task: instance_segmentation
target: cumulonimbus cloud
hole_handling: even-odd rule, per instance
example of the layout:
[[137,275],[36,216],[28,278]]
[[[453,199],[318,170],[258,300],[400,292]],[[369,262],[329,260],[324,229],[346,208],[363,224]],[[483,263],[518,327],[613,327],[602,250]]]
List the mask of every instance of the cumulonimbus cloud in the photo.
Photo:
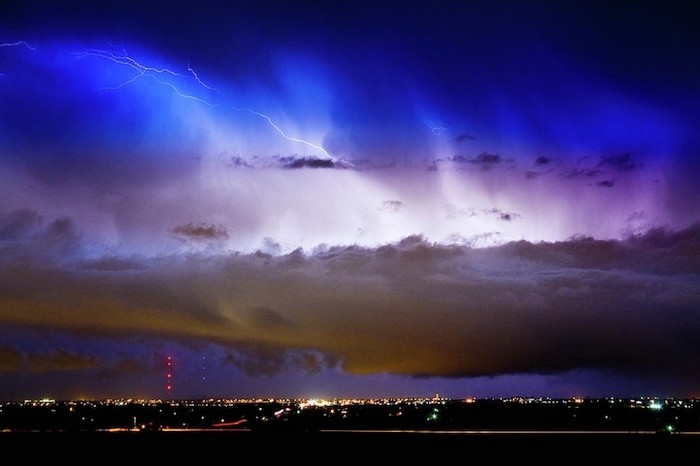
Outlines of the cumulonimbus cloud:
[[[66,233],[55,229],[0,245],[8,254],[0,254],[0,322],[5,325],[123,338],[146,334],[164,340],[212,342],[232,348],[231,362],[249,370],[269,353],[274,360],[262,372],[277,370],[284,361],[317,367],[322,353],[351,374],[390,373],[418,376],[468,376],[525,373],[557,373],[579,368],[687,376],[694,373],[700,350],[696,337],[700,329],[700,224],[676,232],[658,228],[623,240],[598,240],[582,236],[559,242],[512,242],[496,247],[478,249],[434,244],[417,235],[381,247],[330,246],[306,254],[299,250],[285,255],[225,253],[139,257],[139,267],[122,267],[109,257],[104,267],[86,267],[69,255],[58,257],[46,235],[60,236]],[[15,359],[7,350],[2,363],[9,367]]]

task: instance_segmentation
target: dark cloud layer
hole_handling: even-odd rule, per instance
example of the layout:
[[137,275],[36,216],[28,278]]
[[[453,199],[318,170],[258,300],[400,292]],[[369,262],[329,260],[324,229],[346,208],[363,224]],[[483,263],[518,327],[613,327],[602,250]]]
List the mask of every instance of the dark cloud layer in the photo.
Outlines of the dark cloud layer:
[[[340,363],[346,372],[361,374],[385,372],[418,376],[467,376],[524,373],[555,373],[578,369],[597,369],[657,377],[696,377],[696,361],[700,354],[696,336],[700,330],[700,224],[678,232],[656,229],[619,241],[577,238],[555,243],[515,242],[487,249],[435,245],[417,235],[379,248],[331,247],[310,255],[298,251],[281,257],[267,254],[142,258],[145,268],[111,267],[109,274],[42,254],[40,247],[52,251],[37,239],[28,239],[21,245],[43,260],[26,261],[21,253],[0,258],[0,322],[7,325],[123,338],[138,334],[182,341],[212,341],[232,348],[230,362],[250,373],[270,374],[287,367],[326,367],[318,355]],[[54,353],[21,360],[40,370],[61,366],[82,367],[91,363],[89,357]],[[2,349],[2,364],[6,371],[18,365],[14,351]]]
[[226,364],[231,364],[239,368],[246,374],[252,376],[272,376],[289,370],[302,371],[308,374],[314,374],[333,366],[336,362],[333,357],[315,351],[278,348],[270,346],[243,346],[230,351],[223,361]]
[[16,349],[7,347],[2,347],[4,348],[0,348],[0,372],[11,372],[18,371],[22,364],[23,357],[21,353]]
[[17,349],[9,347],[0,348],[0,372],[18,372],[38,374],[67,371],[80,371],[96,368],[98,360],[93,356],[75,353],[64,349],[57,349],[47,352],[23,352]]
[[638,164],[632,161],[631,155],[627,153],[619,155],[604,157],[601,160],[598,165],[600,167],[605,168],[616,171],[631,171],[639,168]]
[[202,223],[200,224],[195,224],[190,222],[190,223],[183,225],[179,225],[173,228],[172,232],[178,235],[195,240],[211,240],[225,238],[229,237],[227,231],[222,227],[211,224]]
[[488,215],[493,215],[501,220],[509,222],[521,216],[514,212],[503,211],[497,208],[493,207],[493,208],[484,210],[484,213]]
[[309,168],[342,168],[337,162],[331,159],[323,159],[308,157],[284,157],[279,159],[284,168],[294,169]]
[[[630,154],[626,153],[619,155],[601,157],[597,164],[591,165],[581,164],[565,173],[564,176],[569,179],[588,178],[594,178],[605,175],[620,175],[629,172],[642,169],[642,165],[634,160]],[[615,184],[609,180],[603,180],[595,184],[601,187],[611,187]]]
[[494,166],[499,165],[503,160],[501,156],[497,154],[493,154],[486,152],[481,152],[478,156],[474,157],[470,157],[462,155],[457,155],[452,158],[451,161],[457,163],[467,163],[476,165],[480,167],[484,170],[487,170]]

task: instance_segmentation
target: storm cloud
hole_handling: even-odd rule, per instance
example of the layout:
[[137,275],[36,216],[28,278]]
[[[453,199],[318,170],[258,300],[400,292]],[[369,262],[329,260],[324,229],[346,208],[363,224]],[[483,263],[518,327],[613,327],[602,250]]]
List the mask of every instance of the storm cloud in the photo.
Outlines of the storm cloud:
[[396,6],[383,2],[354,1],[328,5],[255,2],[243,8],[220,1],[201,9],[175,1],[164,15],[160,2],[76,2],[70,9],[51,1],[1,1],[0,84],[0,397],[23,397],[57,387],[65,396],[163,394],[161,358],[172,353],[182,394],[203,395],[205,378],[221,395],[316,394],[315,382],[337,394],[417,395],[452,384],[452,394],[465,396],[474,380],[504,379],[501,393],[513,393],[537,379],[544,394],[606,394],[619,386],[606,376],[636,378],[639,387],[654,395],[671,385],[679,396],[697,387],[698,225],[700,209],[697,118],[699,70],[693,58],[699,37],[681,4],[572,2],[555,9],[543,2],[444,2]]
[[98,363],[97,358],[93,356],[75,353],[61,348],[57,348],[47,352],[29,352],[25,353],[17,349],[9,347],[0,348],[0,372],[18,372],[40,374],[55,372],[72,371],[81,371],[95,368]]
[[[429,243],[419,235],[376,248],[353,246],[331,247],[313,254],[295,253],[277,256],[261,254],[196,255],[143,258],[146,268],[111,268],[109,274],[46,256],[44,262],[28,262],[4,256],[0,261],[0,270],[5,278],[0,286],[0,322],[6,325],[124,339],[135,334],[179,341],[212,341],[232,348],[230,361],[250,373],[273,373],[285,365],[310,364],[303,354],[325,355],[351,374],[389,373],[416,376],[492,376],[523,373],[548,374],[580,369],[597,369],[629,374],[640,373],[684,377],[694,373],[694,361],[700,354],[696,336],[700,330],[700,224],[681,231],[654,230],[622,240],[597,240],[586,237],[551,243],[513,242],[496,247],[478,249]],[[89,365],[91,358],[56,352],[25,359],[36,370]],[[3,368],[18,364],[11,349],[2,352]],[[21,247],[36,248],[33,240]]]

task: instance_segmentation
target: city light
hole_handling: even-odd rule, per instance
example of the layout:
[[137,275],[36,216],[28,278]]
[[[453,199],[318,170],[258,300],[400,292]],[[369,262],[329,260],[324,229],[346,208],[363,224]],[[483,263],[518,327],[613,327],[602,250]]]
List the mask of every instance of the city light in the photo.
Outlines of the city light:
[[515,397],[498,399],[492,398],[441,399],[438,405],[433,397],[419,398],[393,398],[381,399],[213,398],[201,400],[142,399],[122,398],[98,400],[61,401],[48,398],[0,403],[0,432],[27,429],[27,419],[33,419],[32,430],[44,429],[119,432],[147,432],[177,430],[262,430],[267,431],[305,429],[331,430],[402,429],[430,431],[448,429],[454,432],[493,429],[493,419],[500,419],[496,432],[519,426],[526,426],[535,418],[537,427],[569,432],[605,432],[645,434],[683,434],[700,431],[700,401],[696,399],[620,398],[612,406],[606,398],[564,399]]
[[663,405],[658,401],[652,401],[648,406],[649,409],[655,410],[657,411],[662,409],[663,407]]

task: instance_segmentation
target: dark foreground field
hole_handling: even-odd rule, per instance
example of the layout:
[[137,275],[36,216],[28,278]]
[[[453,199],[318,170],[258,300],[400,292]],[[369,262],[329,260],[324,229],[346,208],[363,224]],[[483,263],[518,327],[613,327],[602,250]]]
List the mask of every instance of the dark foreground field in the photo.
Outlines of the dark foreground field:
[[665,464],[684,457],[687,453],[700,451],[700,435],[676,434],[670,435],[619,433],[467,433],[439,433],[323,432],[303,434],[263,434],[223,431],[219,432],[174,432],[140,433],[131,432],[49,433],[0,433],[0,448],[3,453],[20,452],[24,461],[46,458],[71,460],[73,464],[101,463],[106,459],[131,464],[140,464],[145,460],[150,461],[186,463],[245,464],[274,461],[279,462],[298,460],[327,464],[338,463],[341,459],[360,462],[393,461],[428,462],[432,464],[451,463],[455,453],[460,463],[479,462],[479,459],[518,461],[528,458],[551,463],[608,462],[612,460],[659,462]]

